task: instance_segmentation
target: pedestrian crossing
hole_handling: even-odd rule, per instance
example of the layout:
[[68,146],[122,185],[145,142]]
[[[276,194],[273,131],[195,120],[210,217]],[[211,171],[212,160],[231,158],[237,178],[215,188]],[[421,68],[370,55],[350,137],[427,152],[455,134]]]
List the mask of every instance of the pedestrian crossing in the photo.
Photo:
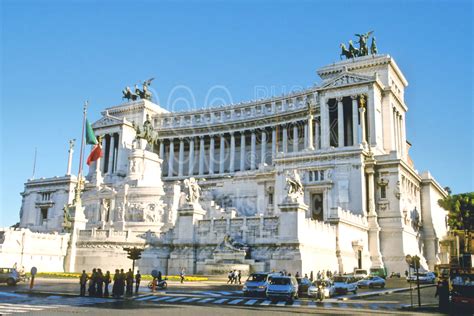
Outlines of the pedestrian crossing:
[[289,302],[282,300],[272,301],[265,298],[250,298],[233,296],[235,297],[210,296],[190,297],[189,291],[187,296],[155,294],[150,294],[132,299],[139,302],[158,304],[175,303],[181,303],[185,304],[189,303],[196,304],[210,304],[234,306],[263,306],[289,307],[300,308],[331,308],[354,309],[381,310],[393,311],[401,308],[400,304],[393,304],[369,302],[364,303],[345,301],[339,301],[331,299],[321,302],[317,302],[310,300],[294,300],[293,302]]
[[67,308],[71,306],[83,306],[99,304],[116,301],[115,299],[97,298],[82,297],[76,298],[66,298],[58,296],[50,296],[45,299],[58,302],[60,298],[62,304],[39,304],[31,303],[27,304],[20,302],[16,303],[12,303],[0,302],[0,315],[8,315],[20,313],[31,313],[62,308]]

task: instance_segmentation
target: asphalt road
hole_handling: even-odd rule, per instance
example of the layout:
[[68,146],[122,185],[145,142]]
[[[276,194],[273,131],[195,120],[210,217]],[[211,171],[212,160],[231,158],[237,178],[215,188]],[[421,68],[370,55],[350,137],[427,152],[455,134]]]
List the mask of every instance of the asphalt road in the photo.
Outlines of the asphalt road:
[[[263,298],[242,297],[240,285],[228,285],[221,281],[198,282],[194,283],[189,282],[182,284],[171,282],[167,290],[154,293],[143,287],[138,295],[130,298],[122,299],[91,298],[77,296],[78,284],[77,280],[62,280],[38,279],[33,291],[28,294],[26,284],[20,284],[16,287],[0,286],[0,314],[15,314],[20,312],[37,315],[69,315],[74,314],[103,315],[111,313],[121,315],[143,315],[153,313],[159,313],[169,315],[222,315],[250,315],[257,311],[261,314],[267,315],[336,314],[378,314],[403,314],[402,307],[410,304],[410,293],[406,292],[360,298],[364,293],[382,291],[365,289],[359,291],[356,298],[349,294],[344,301],[340,298],[332,298],[319,303],[306,298],[302,298],[292,303],[282,302],[271,302]],[[422,292],[422,302],[432,304],[438,302],[434,298],[434,288],[424,288]],[[406,287],[407,283],[401,280],[389,281],[387,285],[388,289]],[[416,292],[412,292],[416,303]]]

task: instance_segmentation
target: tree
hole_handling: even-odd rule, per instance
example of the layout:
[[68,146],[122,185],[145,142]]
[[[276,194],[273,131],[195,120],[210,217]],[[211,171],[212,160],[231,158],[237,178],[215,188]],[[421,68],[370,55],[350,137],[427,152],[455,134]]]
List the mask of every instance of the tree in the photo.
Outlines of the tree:
[[132,261],[132,271],[134,274],[135,260],[141,259],[141,253],[142,253],[144,249],[135,247],[131,248],[129,247],[125,247],[123,248],[127,253],[127,258],[131,259]]
[[474,227],[474,192],[469,192],[471,193],[466,193],[454,195],[449,195],[445,198],[438,201],[438,204],[443,208],[449,211],[448,220],[448,224],[451,229],[456,230],[465,230],[472,231]]
[[470,244],[470,234],[474,229],[474,192],[470,192],[466,193],[454,195],[449,195],[443,199],[438,200],[438,204],[443,208],[449,211],[448,218],[448,224],[451,230],[463,230],[465,235],[466,242],[465,247],[466,253]]

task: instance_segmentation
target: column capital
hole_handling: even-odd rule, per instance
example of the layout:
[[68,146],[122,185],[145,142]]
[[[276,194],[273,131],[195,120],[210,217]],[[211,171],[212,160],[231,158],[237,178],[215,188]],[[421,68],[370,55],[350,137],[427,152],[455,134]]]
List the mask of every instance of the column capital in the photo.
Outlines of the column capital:
[[235,131],[234,133],[234,131],[229,131],[231,132],[227,132],[231,135],[229,136],[234,136]]
[[200,140],[204,140],[205,136],[206,135],[200,135],[198,136]]
[[338,96],[340,97],[336,97],[337,102],[342,102],[343,98],[344,97]]
[[220,133],[218,134],[220,138],[224,138],[225,136],[224,137],[225,133]]
[[358,95],[351,95],[351,99],[353,100],[357,100],[358,99]]

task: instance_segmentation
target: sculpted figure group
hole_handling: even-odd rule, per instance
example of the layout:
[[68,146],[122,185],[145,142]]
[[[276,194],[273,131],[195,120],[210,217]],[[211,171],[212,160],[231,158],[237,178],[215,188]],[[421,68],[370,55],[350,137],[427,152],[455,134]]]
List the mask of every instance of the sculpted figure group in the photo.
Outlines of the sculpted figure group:
[[132,92],[132,91],[128,85],[122,92],[123,94],[122,99],[127,99],[128,101],[132,100],[133,101],[137,100],[138,98],[143,99],[150,100],[150,102],[152,98],[152,94],[148,89],[148,88],[151,84],[151,83],[154,79],[155,78],[150,78],[152,79],[145,80],[142,85],[141,91],[137,84],[135,84],[135,92]]
[[[349,42],[349,48],[346,48],[345,44],[343,43],[340,44],[341,50],[341,55],[340,53],[341,60],[344,55],[348,59],[358,57],[365,56],[369,55],[368,41],[369,37],[373,34],[373,30],[364,34],[355,34],[358,38],[359,48],[356,48],[351,39]],[[374,55],[377,54],[377,50],[376,41],[375,37],[372,37],[372,40],[370,48],[370,54]]]

